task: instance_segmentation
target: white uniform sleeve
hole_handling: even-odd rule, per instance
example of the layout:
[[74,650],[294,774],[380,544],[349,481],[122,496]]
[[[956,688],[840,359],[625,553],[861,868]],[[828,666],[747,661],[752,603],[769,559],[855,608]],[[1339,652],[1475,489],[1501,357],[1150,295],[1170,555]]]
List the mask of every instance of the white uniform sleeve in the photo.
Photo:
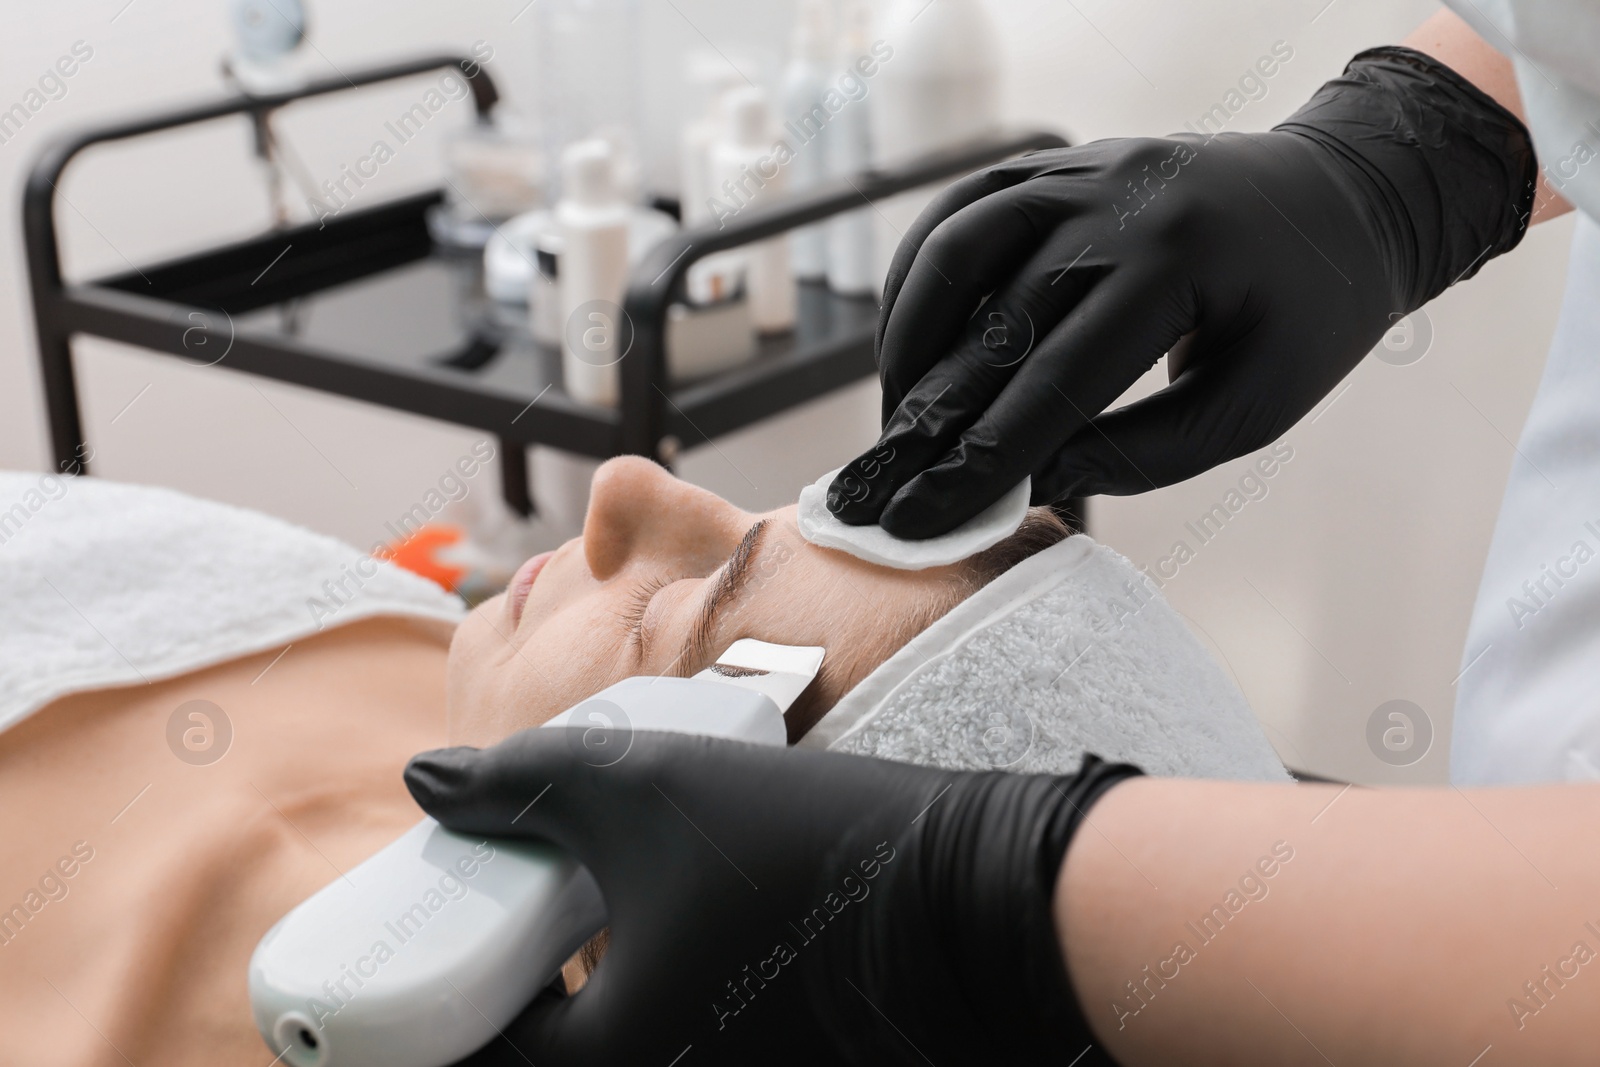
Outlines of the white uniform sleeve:
[[1600,219],[1600,5],[1590,0],[1447,0],[1448,4],[1490,44],[1511,57],[1541,169],[1551,186],[1590,218]]

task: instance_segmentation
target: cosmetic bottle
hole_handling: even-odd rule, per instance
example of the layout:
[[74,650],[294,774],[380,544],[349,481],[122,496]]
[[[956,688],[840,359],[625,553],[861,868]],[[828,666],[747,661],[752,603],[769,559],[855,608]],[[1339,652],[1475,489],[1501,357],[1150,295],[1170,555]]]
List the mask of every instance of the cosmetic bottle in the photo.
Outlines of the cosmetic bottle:
[[[783,194],[792,151],[774,138],[766,94],[758,88],[744,88],[726,96],[727,125],[723,136],[712,148],[712,172],[728,218],[769,205]],[[797,299],[789,255],[787,234],[752,244],[746,248],[745,286],[752,320],[758,332],[768,334],[790,331],[795,323]]]
[[[871,52],[871,11],[866,0],[843,0],[841,28],[834,57],[835,82],[842,101],[831,122],[828,162],[831,177],[851,178],[869,169],[872,162],[871,111],[875,103],[872,86],[881,63]],[[865,205],[829,219],[826,224],[827,278],[830,289],[846,296],[878,296],[882,284],[874,260],[874,211]]]
[[726,124],[725,101],[727,94],[746,85],[737,65],[716,52],[693,53],[686,61],[684,72],[684,93],[688,101],[687,118],[679,137],[679,192],[681,221],[685,228],[694,228],[714,219],[710,203],[715,194],[710,157],[712,147],[721,137]]
[[877,162],[895,163],[990,132],[998,125],[1000,52],[998,30],[984,0],[894,0],[877,35],[892,46],[893,54],[873,81],[872,125]]
[[563,195],[555,210],[561,241],[559,276],[563,376],[568,394],[580,402],[614,406],[618,401],[620,364],[632,336],[623,319],[622,306],[628,270],[629,206],[615,188],[612,151],[604,141],[593,140],[572,145],[563,155]]
[[[705,93],[704,111],[685,126],[680,143],[680,211],[683,228],[694,229],[716,222],[723,209],[713,209],[713,203],[721,203],[712,171],[712,149],[722,137],[727,124],[726,106],[728,95],[736,90],[739,81],[737,71],[725,61],[714,65],[703,61],[690,71],[690,83]],[[706,256],[690,266],[686,282],[686,292],[690,303],[698,307],[718,305],[730,300],[744,277],[746,256],[742,248]]]
[[[983,0],[893,0],[873,35],[893,50],[873,80],[871,116],[874,163],[879,166],[892,166],[993,131],[999,127],[1000,37],[988,6]],[[879,204],[881,215],[875,218],[876,247],[877,276],[884,277],[901,233],[907,231],[935,194],[929,190],[919,190]]]
[[[830,173],[828,158],[832,118],[824,100],[831,87],[834,57],[831,0],[801,0],[794,32],[792,54],[784,75],[783,108],[794,154],[789,190],[800,193],[821,183]],[[828,273],[828,237],[825,223],[798,228],[792,233],[791,262],[794,275],[802,281],[821,281]]]
[[[643,61],[641,0],[540,0],[524,8],[532,24],[534,92],[537,121],[547,160],[557,161],[568,146],[591,139],[605,139],[613,149],[613,182],[623,199],[636,203],[643,185]],[[564,194],[562,169],[552,168],[546,202],[557,202]]]

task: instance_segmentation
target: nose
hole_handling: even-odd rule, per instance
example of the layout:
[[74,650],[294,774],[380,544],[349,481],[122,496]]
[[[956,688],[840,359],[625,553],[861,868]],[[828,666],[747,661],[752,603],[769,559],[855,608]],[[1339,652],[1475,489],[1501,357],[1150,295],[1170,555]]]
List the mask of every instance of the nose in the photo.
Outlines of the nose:
[[613,459],[600,466],[593,477],[583,533],[584,552],[591,574],[604,582],[635,560],[646,559],[686,574],[706,574],[722,563],[749,526],[749,515],[711,493],[680,480],[648,458],[630,456]]

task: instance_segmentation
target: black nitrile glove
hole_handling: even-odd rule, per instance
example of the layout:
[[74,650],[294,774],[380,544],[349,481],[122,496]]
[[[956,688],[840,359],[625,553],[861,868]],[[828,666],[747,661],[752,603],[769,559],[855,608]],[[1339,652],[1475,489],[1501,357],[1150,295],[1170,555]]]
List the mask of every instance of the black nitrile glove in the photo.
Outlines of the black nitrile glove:
[[[1387,47],[1363,52],[1289,119],[1268,133],[1111,140],[1025,156],[956,182],[922,213],[895,253],[880,320],[877,355],[884,390],[885,428],[879,444],[841,471],[829,493],[829,508],[847,524],[879,523],[897,537],[926,538],[954,529],[1031,474],[1034,504],[1080,495],[1136,493],[1178,482],[1273,441],[1316,405],[1374,346],[1393,322],[1519,242],[1531,207],[1537,169],[1528,132],[1515,117],[1447,68],[1411,49]],[[1125,408],[1101,414],[1169,349],[1170,386]]]
[[[1087,757],[1079,774],[1066,776],[946,771],[847,755],[648,732],[609,738],[608,752],[631,746],[622,760],[597,768],[577,757],[584,746],[564,729],[529,729],[487,750],[456,748],[422,754],[405,771],[417,803],[449,828],[476,834],[547,839],[567,850],[592,871],[606,900],[610,934],[606,955],[583,989],[569,999],[547,993],[469,1064],[571,1065],[710,1064],[926,1064],[1071,1062],[1093,1042],[1068,981],[1052,917],[1053,889],[1066,849],[1084,813],[1110,787],[1139,771]],[[1097,1046],[1078,1065],[1109,1063]]]

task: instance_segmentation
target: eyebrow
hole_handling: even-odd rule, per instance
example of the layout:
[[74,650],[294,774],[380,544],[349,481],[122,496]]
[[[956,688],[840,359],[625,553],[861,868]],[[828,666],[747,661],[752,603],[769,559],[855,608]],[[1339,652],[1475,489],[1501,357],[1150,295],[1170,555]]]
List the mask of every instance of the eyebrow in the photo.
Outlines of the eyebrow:
[[685,673],[704,660],[710,653],[718,622],[726,611],[742,594],[756,572],[752,562],[770,522],[763,518],[749,528],[739,544],[713,579],[690,628],[689,634],[675,663],[685,664]]

